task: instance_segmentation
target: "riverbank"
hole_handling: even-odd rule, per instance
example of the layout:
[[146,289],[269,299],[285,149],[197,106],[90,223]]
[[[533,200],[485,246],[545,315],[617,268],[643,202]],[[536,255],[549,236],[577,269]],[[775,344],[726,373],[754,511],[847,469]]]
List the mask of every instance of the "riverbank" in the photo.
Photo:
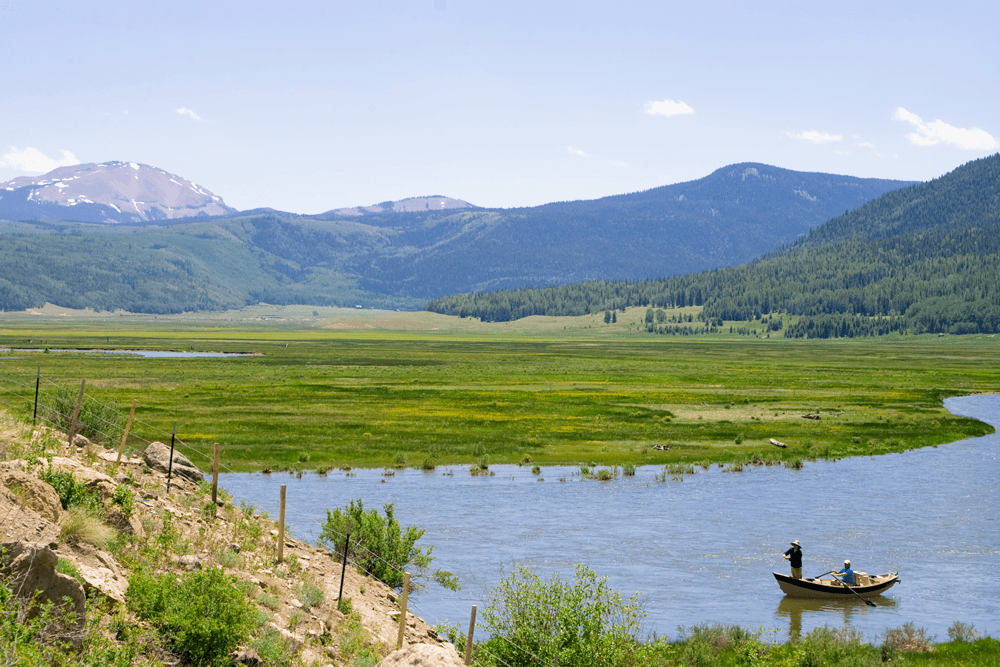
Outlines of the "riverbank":
[[[236,591],[249,631],[226,650],[251,664],[257,658],[269,665],[347,665],[362,659],[372,665],[395,648],[398,632],[398,593],[351,566],[343,569],[330,552],[288,535],[280,546],[276,521],[222,492],[218,504],[212,503],[210,485],[174,473],[168,487],[166,475],[139,456],[117,461],[116,452],[78,440],[79,447],[66,448],[67,434],[29,425],[0,412],[0,439],[3,455],[0,464],[0,528],[7,553],[33,552],[29,580],[63,586],[71,597],[79,596],[77,608],[87,619],[70,625],[75,649],[65,652],[46,638],[52,635],[23,622],[23,606],[9,585],[22,571],[17,563],[4,563],[0,578],[4,621],[0,623],[0,655],[18,658],[17,665],[84,664],[177,664],[190,659],[177,639],[182,631],[198,637],[203,628],[171,625],[165,630],[143,612],[141,601],[130,588],[167,576],[172,588],[201,575],[221,572],[217,585]],[[455,650],[438,639],[423,620],[408,613],[404,639],[408,644],[427,643]],[[181,623],[198,623],[197,599],[190,600],[190,611],[180,610]],[[213,615],[227,613],[217,600],[211,607]],[[337,604],[343,571],[343,601]]]

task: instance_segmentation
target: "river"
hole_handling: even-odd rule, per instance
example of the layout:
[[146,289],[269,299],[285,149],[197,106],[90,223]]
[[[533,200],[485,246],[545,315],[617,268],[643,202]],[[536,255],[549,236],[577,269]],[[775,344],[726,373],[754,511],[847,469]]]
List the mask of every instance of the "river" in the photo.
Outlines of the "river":
[[[779,640],[822,626],[852,625],[873,643],[884,630],[912,622],[942,642],[954,620],[974,624],[979,632],[1000,635],[1000,434],[895,454],[831,461],[807,462],[802,470],[751,466],[738,473],[701,469],[679,481],[656,481],[660,466],[638,468],[635,476],[604,482],[581,479],[577,467],[544,467],[539,481],[529,467],[493,466],[494,476],[470,476],[467,467],[443,467],[431,473],[405,469],[385,478],[380,470],[331,471],[326,477],[307,472],[300,479],[284,474],[223,474],[220,483],[238,500],[245,500],[277,517],[280,484],[287,484],[286,522],[297,537],[315,542],[326,510],[361,497],[367,509],[393,502],[399,523],[427,529],[418,546],[434,545],[435,566],[457,574],[463,589],[454,593],[433,583],[411,596],[410,610],[432,624],[448,620],[466,627],[473,603],[482,611],[488,591],[516,565],[524,565],[545,576],[555,572],[570,578],[576,563],[586,564],[626,597],[639,592],[647,614],[645,631],[674,637],[680,627],[719,623],[771,630]],[[781,554],[795,538],[802,542],[805,576],[816,576],[851,559],[854,569],[871,573],[899,572],[902,582],[868,607],[860,601],[799,601],[784,597],[770,572],[789,572]],[[1000,394],[946,399],[945,406],[955,414],[973,417],[1000,428]]]

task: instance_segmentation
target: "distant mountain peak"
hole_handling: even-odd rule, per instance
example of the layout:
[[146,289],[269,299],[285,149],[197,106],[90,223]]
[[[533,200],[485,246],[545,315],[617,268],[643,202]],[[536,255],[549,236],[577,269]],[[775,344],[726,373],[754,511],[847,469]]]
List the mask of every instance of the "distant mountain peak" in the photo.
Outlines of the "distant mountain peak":
[[26,219],[45,218],[112,223],[168,220],[199,216],[216,216],[235,212],[219,196],[186,179],[153,166],[132,162],[112,161],[98,164],[90,163],[60,167],[41,176],[16,178],[0,185],[0,217]]
[[463,200],[436,195],[420,197],[413,197],[395,201],[387,201],[369,206],[360,206],[337,209],[325,212],[322,216],[336,215],[341,216],[358,216],[368,214],[413,212],[430,211],[470,208],[477,207]]

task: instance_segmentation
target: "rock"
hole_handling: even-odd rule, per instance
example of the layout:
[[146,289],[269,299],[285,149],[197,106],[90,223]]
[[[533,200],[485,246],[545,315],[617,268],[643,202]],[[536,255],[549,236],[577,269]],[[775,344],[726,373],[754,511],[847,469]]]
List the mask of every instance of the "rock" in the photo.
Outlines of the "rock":
[[61,628],[56,639],[68,642],[77,648],[81,645],[86,622],[86,599],[83,587],[75,578],[55,572],[58,557],[46,543],[8,542],[0,545],[2,556],[0,563],[0,573],[6,577],[11,590],[16,592],[21,597],[30,599],[37,594],[36,602],[51,602],[57,606],[66,604],[71,615],[67,619],[68,623]]
[[264,664],[255,648],[247,648],[238,651],[231,655],[234,662],[238,665],[245,665],[251,667],[256,667]]
[[92,444],[90,440],[84,436],[80,434],[74,434],[73,441],[73,446],[82,449],[86,449]]
[[[160,442],[153,442],[144,451],[142,457],[146,464],[153,469],[166,474],[170,468],[170,447]],[[183,477],[195,482],[204,480],[204,474],[186,457],[175,449],[173,455],[172,474]]]
[[179,566],[183,567],[189,571],[199,570],[202,569],[202,559],[194,555],[186,555],[178,558],[177,563]]
[[127,517],[120,507],[114,506],[107,510],[104,523],[114,528],[121,535],[133,535],[140,539],[146,539],[145,531],[140,520],[134,515]]
[[0,472],[0,482],[14,493],[20,500],[23,505],[33,510],[43,518],[53,523],[58,523],[62,508],[58,494],[52,486],[30,474],[19,470],[7,468]]
[[269,622],[268,626],[279,633],[286,642],[289,650],[297,651],[300,646],[300,642],[293,633],[288,630],[281,627],[274,622]]
[[377,665],[381,667],[464,667],[464,661],[453,648],[449,649],[446,645],[414,644],[391,653]]
[[76,567],[84,582],[84,590],[90,596],[96,591],[108,598],[120,603],[124,603],[128,586],[127,581],[120,578],[110,569],[106,567],[93,568],[76,562]]

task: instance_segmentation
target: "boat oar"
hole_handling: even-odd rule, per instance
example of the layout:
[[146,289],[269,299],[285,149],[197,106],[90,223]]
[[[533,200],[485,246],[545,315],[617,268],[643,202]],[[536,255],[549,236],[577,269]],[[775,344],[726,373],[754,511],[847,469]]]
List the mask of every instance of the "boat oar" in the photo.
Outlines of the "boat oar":
[[876,604],[868,600],[863,597],[852,588],[848,585],[842,579],[841,581],[842,585],[850,591],[860,599],[867,605],[871,607],[877,607]]

